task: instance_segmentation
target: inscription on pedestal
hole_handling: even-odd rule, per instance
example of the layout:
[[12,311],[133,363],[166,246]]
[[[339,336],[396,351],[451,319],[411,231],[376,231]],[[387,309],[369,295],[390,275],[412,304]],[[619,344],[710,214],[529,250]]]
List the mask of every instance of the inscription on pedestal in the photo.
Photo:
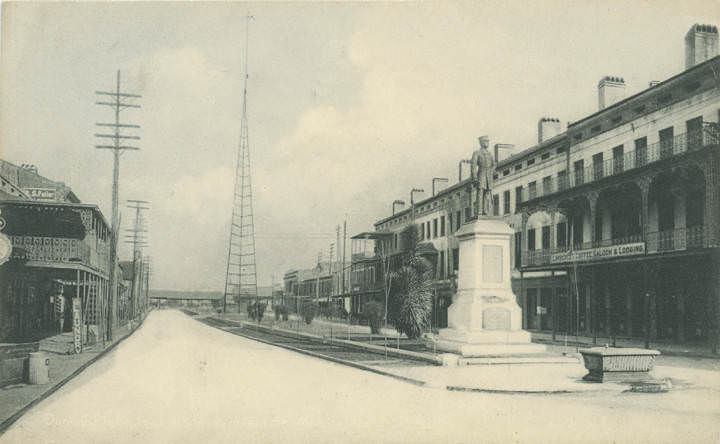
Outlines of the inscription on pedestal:
[[502,268],[503,266],[503,249],[501,246],[491,245],[486,245],[482,247],[482,274],[484,282],[498,283],[502,282],[503,276]]
[[511,325],[510,318],[510,311],[504,308],[496,307],[492,308],[488,308],[483,311],[483,329],[488,330],[510,330]]

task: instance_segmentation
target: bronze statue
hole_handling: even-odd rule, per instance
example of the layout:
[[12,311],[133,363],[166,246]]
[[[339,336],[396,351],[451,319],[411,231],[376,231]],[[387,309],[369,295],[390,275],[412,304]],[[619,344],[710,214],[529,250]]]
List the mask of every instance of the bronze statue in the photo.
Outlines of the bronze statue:
[[480,215],[486,216],[492,214],[493,210],[493,204],[492,191],[494,184],[494,179],[495,161],[492,155],[488,150],[489,140],[487,136],[480,136],[479,139],[480,148],[473,153],[471,160],[471,173],[472,183],[475,189],[475,210]]

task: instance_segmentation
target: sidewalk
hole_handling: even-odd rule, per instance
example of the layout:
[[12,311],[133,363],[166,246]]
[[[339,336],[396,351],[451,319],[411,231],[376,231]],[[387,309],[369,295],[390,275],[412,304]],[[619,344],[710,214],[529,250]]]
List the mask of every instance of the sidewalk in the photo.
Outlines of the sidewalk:
[[[564,346],[567,340],[568,351],[574,352],[576,345],[583,348],[608,345],[612,346],[612,338],[602,336],[598,336],[596,345],[593,342],[593,338],[586,336],[579,336],[576,344],[576,338],[573,334],[566,337],[564,333],[557,333],[554,342],[552,339],[552,333],[546,332],[538,332],[532,331],[532,340],[537,343],[552,344],[558,346]],[[684,344],[661,342],[650,342],[650,349],[659,350],[663,355],[670,356],[678,356],[700,358],[709,358],[720,359],[720,354],[713,354],[710,346],[706,344]],[[617,338],[616,343],[618,347],[645,348],[644,340],[636,338]]]
[[41,341],[40,351],[44,351],[50,360],[49,377],[49,383],[42,385],[32,385],[25,383],[15,384],[0,388],[0,435],[30,408],[56,391],[71,379],[108,352],[129,336],[142,324],[142,320],[131,330],[130,323],[116,329],[114,342],[106,342],[105,348],[101,343],[85,348],[81,354],[66,354],[65,350],[69,349],[72,338],[69,332]]

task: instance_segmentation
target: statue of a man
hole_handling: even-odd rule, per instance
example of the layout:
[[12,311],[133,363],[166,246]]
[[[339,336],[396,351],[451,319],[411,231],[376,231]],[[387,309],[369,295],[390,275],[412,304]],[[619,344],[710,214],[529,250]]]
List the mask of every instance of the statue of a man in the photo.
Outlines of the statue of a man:
[[475,205],[479,215],[488,215],[492,214],[493,210],[492,190],[494,185],[494,179],[495,161],[492,155],[488,150],[489,142],[488,136],[481,136],[479,139],[480,148],[473,153],[471,160],[471,175],[476,192]]

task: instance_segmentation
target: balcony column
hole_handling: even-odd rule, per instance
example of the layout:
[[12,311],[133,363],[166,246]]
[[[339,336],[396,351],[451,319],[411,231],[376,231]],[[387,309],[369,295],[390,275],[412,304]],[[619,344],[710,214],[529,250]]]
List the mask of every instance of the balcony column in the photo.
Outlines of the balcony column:
[[679,343],[685,341],[685,301],[688,283],[685,279],[674,281],[674,291],[677,296],[677,315],[678,317],[676,327],[676,339]]
[[[711,336],[710,341],[712,345],[712,352],[717,354],[720,349],[720,273],[715,272],[710,274],[710,279],[708,283],[709,287],[711,300],[714,307],[714,319],[711,319],[710,325],[707,327],[710,327]],[[720,269],[720,249],[716,249],[712,250],[710,263],[711,267],[710,270],[716,270]]]
[[554,342],[556,339],[556,333],[558,329],[559,325],[559,316],[558,318],[559,310],[559,295],[558,288],[554,287],[551,287],[551,309],[552,331],[552,337]]
[[[585,296],[585,307],[581,307],[585,312],[585,326],[584,331],[587,336],[592,335],[593,327],[593,311],[592,306],[593,302],[592,293],[592,287],[588,287],[588,284],[583,284],[583,289]],[[587,275],[583,280],[586,281],[587,279]]]
[[593,244],[599,240],[596,237],[596,229],[597,207],[597,203],[599,196],[599,192],[595,191],[589,191],[586,196],[588,200],[589,208],[589,217],[590,235],[590,239]]
[[[614,338],[614,328],[613,321],[614,323],[613,309],[614,309],[611,298],[611,291],[610,286],[607,279],[603,279],[602,288],[602,292],[604,299],[604,315],[605,325],[604,332],[605,336]],[[604,267],[603,271],[604,277],[608,277],[606,276],[613,271]]]
[[649,193],[652,177],[644,176],[635,181],[641,192],[641,221],[642,237],[643,241],[647,243],[648,239],[647,239],[649,223]]
[[[625,327],[624,332],[626,336],[633,336],[633,294],[635,290],[636,286],[627,286],[625,290],[623,295],[625,299],[625,312],[624,321]],[[626,272],[626,282],[631,282],[632,277],[630,272]]]
[[527,245],[527,225],[530,214],[526,211],[522,211],[521,214],[521,237],[520,235],[521,243],[520,247],[521,253],[521,263],[519,269],[524,265],[528,265],[528,261],[526,257],[524,257],[528,249],[521,244]]
[[720,185],[720,153],[715,150],[710,153],[708,161],[697,166],[703,171],[705,178],[704,227],[705,238],[703,246],[714,247],[720,247],[720,197],[719,193]]

